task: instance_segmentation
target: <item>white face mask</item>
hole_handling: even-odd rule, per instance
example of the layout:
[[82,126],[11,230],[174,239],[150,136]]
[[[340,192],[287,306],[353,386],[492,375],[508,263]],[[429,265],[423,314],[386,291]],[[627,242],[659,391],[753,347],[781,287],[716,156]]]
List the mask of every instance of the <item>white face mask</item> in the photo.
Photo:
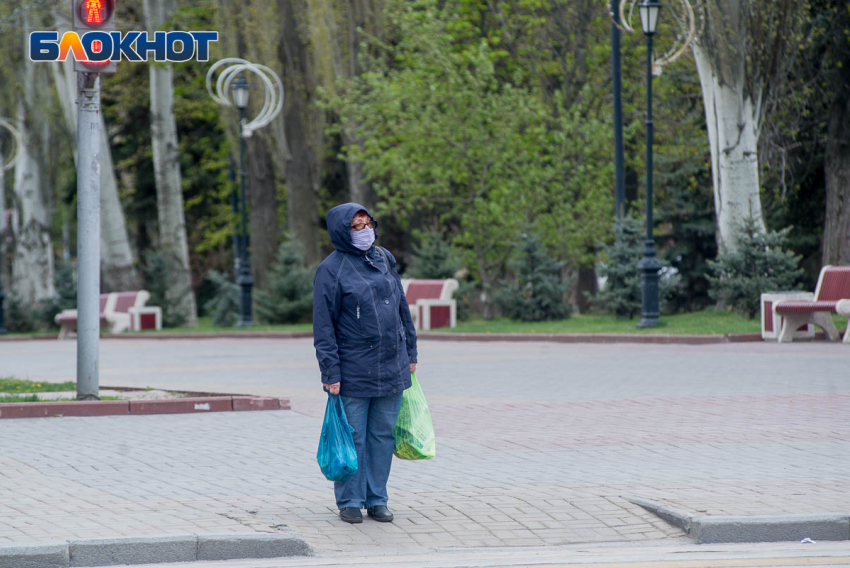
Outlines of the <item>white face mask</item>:
[[365,251],[371,247],[375,240],[375,233],[373,228],[368,226],[359,231],[351,230],[350,232],[353,246],[360,250]]

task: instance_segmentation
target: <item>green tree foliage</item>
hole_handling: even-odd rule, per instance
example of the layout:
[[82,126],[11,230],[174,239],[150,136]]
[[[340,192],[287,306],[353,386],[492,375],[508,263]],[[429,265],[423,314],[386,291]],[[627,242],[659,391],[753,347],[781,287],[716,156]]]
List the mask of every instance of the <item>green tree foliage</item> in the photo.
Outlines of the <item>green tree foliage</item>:
[[737,234],[737,250],[719,255],[716,261],[710,262],[713,274],[708,278],[712,286],[710,293],[713,298],[732,308],[753,318],[760,311],[760,294],[768,292],[795,290],[804,272],[799,266],[801,258],[786,249],[791,228],[787,227],[779,231],[761,232],[753,218],[745,218]]
[[391,2],[388,9],[399,39],[395,45],[380,44],[380,57],[363,57],[364,74],[329,100],[328,107],[339,111],[345,123],[357,125],[357,137],[366,143],[347,147],[347,159],[363,162],[364,172],[381,198],[378,209],[403,218],[415,213],[449,226],[453,244],[485,291],[485,317],[492,315],[492,296],[513,249],[509,235],[517,234],[526,223],[537,219],[544,241],[564,243],[565,256],[581,256],[598,231],[593,225],[594,214],[611,204],[604,168],[592,155],[603,137],[599,134],[601,122],[583,115],[579,108],[556,113],[544,104],[541,94],[523,85],[520,75],[504,80],[493,61],[499,58],[487,41],[458,45],[449,28],[456,23],[453,12],[432,0],[409,2]]
[[304,256],[300,244],[291,240],[280,244],[277,261],[272,267],[269,274],[269,291],[258,291],[255,295],[255,304],[258,317],[265,322],[279,324],[309,321],[312,310],[313,270],[304,266]]
[[239,307],[240,292],[239,287],[227,274],[211,269],[206,276],[212,287],[212,293],[204,303],[204,309],[211,317],[214,325],[221,327],[231,327],[236,325],[239,317]]
[[513,271],[515,280],[498,294],[497,300],[503,314],[512,319],[524,321],[542,321],[568,318],[571,314],[570,305],[564,301],[570,283],[562,281],[561,273],[564,263],[555,260],[548,255],[538,236],[527,230],[521,234],[516,246],[516,253],[509,263],[509,267]]

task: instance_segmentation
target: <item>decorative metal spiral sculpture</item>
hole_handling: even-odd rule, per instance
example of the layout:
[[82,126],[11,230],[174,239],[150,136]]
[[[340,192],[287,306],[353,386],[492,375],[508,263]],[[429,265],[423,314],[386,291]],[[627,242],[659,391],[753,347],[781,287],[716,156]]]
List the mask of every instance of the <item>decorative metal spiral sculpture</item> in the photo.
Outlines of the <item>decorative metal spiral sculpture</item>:
[[1,117],[0,118],[0,128],[4,128],[10,131],[15,142],[14,149],[9,158],[7,158],[4,164],[2,164],[4,171],[12,168],[18,160],[20,156],[20,149],[22,145],[22,140],[19,131],[14,127],[12,123]]
[[[654,74],[660,75],[662,67],[679,59],[702,33],[705,24],[704,17],[704,11],[700,9],[700,0],[693,0],[697,8],[696,12],[690,0],[671,0],[665,4],[664,10],[672,14],[673,28],[676,32],[675,40],[671,47],[662,55],[656,58],[654,62]],[[619,22],[618,26],[621,30],[631,33],[635,31],[630,23],[639,0],[624,0],[619,3]],[[628,15],[625,11],[628,3]]]
[[[234,106],[227,94],[230,90],[231,83],[241,72],[246,71],[253,73],[261,79],[265,87],[265,95],[263,107],[257,116],[251,121],[244,125],[244,137],[250,137],[253,131],[257,130],[267,125],[279,114],[283,107],[284,93],[284,87],[278,75],[267,66],[252,63],[246,60],[238,58],[224,58],[212,65],[206,76],[206,87],[211,97],[218,103],[224,106]],[[212,88],[212,79],[217,69],[224,65],[229,65],[219,75],[215,83],[215,93]]]

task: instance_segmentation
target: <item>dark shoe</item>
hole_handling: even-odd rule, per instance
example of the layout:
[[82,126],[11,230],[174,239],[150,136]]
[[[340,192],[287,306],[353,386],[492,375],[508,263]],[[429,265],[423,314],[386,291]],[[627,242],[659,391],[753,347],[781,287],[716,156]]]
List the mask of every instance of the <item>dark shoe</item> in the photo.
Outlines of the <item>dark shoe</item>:
[[343,508],[339,511],[339,515],[342,520],[349,523],[362,523],[363,517],[360,509],[352,507],[346,507],[348,508]]
[[392,522],[394,517],[387,507],[382,505],[376,505],[376,506],[367,508],[367,514],[371,517],[377,521],[382,522]]

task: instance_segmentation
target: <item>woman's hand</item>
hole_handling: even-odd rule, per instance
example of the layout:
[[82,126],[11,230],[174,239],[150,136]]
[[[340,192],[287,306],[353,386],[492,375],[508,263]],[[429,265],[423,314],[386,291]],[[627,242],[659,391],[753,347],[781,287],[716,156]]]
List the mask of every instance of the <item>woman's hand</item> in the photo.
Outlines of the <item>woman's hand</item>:
[[333,395],[338,395],[340,391],[340,384],[338,381],[337,383],[331,384],[330,385],[326,384],[323,385],[324,389],[325,390],[329,392]]
[[410,363],[410,370],[411,374],[415,373],[416,371],[417,364],[415,363]]

